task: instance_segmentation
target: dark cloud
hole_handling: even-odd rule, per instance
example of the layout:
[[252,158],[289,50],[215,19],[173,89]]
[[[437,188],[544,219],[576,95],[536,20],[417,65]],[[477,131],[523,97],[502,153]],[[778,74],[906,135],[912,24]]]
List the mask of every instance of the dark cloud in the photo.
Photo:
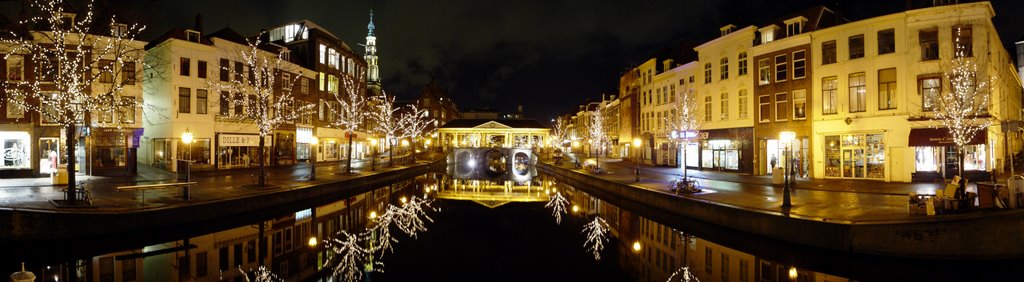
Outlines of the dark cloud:
[[[404,99],[414,98],[431,78],[439,80],[462,108],[491,107],[507,111],[523,104],[530,116],[546,119],[586,101],[600,99],[601,93],[614,93],[619,74],[629,67],[640,63],[659,50],[681,45],[694,46],[718,35],[718,27],[730,23],[745,26],[779,18],[801,9],[821,4],[839,7],[856,19],[900,11],[907,1],[793,0],[660,1],[561,0],[487,1],[457,0],[420,1],[248,0],[155,0],[141,1],[119,0],[96,0],[120,3],[135,11],[149,28],[144,38],[152,38],[172,27],[190,26],[196,13],[204,14],[206,32],[229,26],[245,34],[254,34],[261,29],[299,19],[310,19],[343,39],[358,53],[362,54],[369,9],[374,9],[382,76],[385,90]],[[1011,14],[1019,9],[1022,1],[998,0],[993,2],[998,15],[994,20],[1005,44],[1012,44],[1024,31],[1024,20]],[[14,2],[0,2],[0,8],[8,14],[16,14],[21,5]],[[931,0],[911,0],[913,4]]]

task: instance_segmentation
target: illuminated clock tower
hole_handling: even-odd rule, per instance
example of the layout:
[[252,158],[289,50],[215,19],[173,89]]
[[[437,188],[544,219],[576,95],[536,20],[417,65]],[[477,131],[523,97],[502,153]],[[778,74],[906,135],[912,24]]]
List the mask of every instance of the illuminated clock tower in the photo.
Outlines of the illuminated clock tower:
[[381,85],[379,73],[378,58],[376,51],[376,37],[374,33],[375,26],[373,22],[373,13],[370,9],[370,20],[367,26],[368,30],[368,34],[366,38],[364,58],[367,64],[367,85],[369,89],[373,94],[377,94],[381,93]]

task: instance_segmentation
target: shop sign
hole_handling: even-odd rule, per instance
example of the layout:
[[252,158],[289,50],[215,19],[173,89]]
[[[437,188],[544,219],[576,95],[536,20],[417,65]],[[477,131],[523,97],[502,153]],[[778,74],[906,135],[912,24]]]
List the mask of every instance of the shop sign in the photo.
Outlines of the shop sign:
[[[947,128],[919,128],[911,130],[908,140],[908,146],[953,146],[955,143]],[[968,145],[972,145],[985,144],[987,135],[984,129],[975,132],[974,136],[969,140]]]
[[[229,134],[220,134],[218,140],[219,146],[225,147],[229,146],[250,147],[254,147],[259,146],[259,135],[251,135]],[[266,136],[264,140],[265,140],[265,146],[271,146],[272,144],[270,136]]]

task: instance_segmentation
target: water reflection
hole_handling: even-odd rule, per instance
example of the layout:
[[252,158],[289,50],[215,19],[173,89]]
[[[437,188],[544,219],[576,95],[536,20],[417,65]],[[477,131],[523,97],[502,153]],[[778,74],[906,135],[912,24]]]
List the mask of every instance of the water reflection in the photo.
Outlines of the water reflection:
[[[555,221],[560,221],[556,208],[559,204],[554,204],[563,193],[575,210],[568,216],[591,222],[583,226],[583,234],[592,235],[595,227],[603,224],[610,229],[608,233],[614,238],[608,247],[617,249],[619,263],[636,281],[850,281],[845,278],[800,268],[763,258],[721,245],[647,218],[598,198],[568,185],[558,184],[550,188],[557,190],[548,206],[552,210]],[[601,250],[593,247],[594,236],[586,236],[583,245],[599,259]]]

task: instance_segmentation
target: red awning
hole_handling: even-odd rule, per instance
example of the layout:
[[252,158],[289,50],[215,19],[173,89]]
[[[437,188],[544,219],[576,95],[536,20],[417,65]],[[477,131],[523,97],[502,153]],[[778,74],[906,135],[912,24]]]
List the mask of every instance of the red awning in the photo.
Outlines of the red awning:
[[[909,146],[952,146],[956,145],[951,136],[947,128],[921,128],[917,129],[911,129],[908,140]],[[969,140],[968,145],[972,145],[985,144],[987,139],[986,129],[982,129],[975,132],[974,136]]]

